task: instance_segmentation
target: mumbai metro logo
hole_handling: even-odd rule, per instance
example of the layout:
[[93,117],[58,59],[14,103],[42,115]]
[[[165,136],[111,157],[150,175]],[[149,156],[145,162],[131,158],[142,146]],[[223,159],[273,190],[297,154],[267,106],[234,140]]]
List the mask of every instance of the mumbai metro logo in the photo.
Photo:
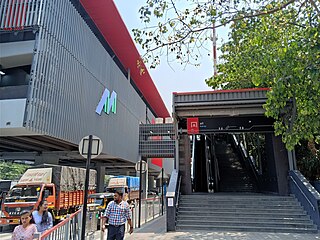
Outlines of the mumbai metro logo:
[[96,113],[100,115],[101,115],[102,110],[107,114],[109,114],[111,112],[115,114],[117,114],[116,113],[117,93],[114,91],[113,90],[110,96],[110,91],[106,88],[97,107],[96,108]]

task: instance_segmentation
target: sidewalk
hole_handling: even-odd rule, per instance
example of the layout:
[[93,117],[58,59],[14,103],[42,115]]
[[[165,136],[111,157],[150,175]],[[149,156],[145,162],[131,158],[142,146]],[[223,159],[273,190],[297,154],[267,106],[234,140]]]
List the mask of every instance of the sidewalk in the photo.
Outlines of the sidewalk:
[[320,240],[320,234],[307,234],[285,233],[273,233],[251,232],[211,232],[199,231],[177,232],[166,232],[166,214],[144,225],[142,225],[140,229],[134,229],[134,233],[130,235],[126,233],[125,240],[185,240],[197,240],[201,239],[208,240],[303,240]]

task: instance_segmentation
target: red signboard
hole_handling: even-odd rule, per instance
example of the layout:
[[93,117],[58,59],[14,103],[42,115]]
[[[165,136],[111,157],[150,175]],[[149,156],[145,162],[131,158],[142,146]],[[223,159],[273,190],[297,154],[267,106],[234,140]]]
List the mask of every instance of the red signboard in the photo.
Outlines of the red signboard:
[[187,130],[188,134],[198,134],[199,132],[199,118],[187,118]]

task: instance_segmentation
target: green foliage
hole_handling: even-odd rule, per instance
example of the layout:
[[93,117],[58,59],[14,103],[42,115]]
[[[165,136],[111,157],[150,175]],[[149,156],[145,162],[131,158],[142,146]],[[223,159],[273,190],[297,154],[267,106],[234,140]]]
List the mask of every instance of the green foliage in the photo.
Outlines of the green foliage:
[[267,15],[237,21],[231,26],[230,41],[224,44],[221,49],[223,53],[221,57],[224,62],[218,66],[220,74],[207,80],[207,84],[213,88],[220,87],[227,89],[231,89],[247,87],[269,87],[268,99],[265,105],[266,115],[275,119],[275,135],[281,135],[288,149],[292,149],[302,140],[320,140],[320,33],[320,17],[311,6],[300,9],[293,7],[288,7],[282,11]]
[[320,153],[319,149],[314,153],[308,148],[307,143],[306,141],[303,141],[300,145],[296,147],[296,151],[297,165],[298,168],[301,172],[309,181],[320,180]]
[[266,115],[275,119],[275,133],[282,136],[287,148],[291,150],[303,140],[313,140],[320,143],[320,18],[320,1],[308,0],[230,0],[211,1],[183,0],[178,1],[166,0],[146,0],[146,5],[140,8],[140,18],[146,25],[145,29],[133,29],[135,41],[141,45],[146,52],[144,60],[153,68],[160,63],[160,55],[166,55],[168,61],[174,60],[184,64],[190,64],[199,65],[201,57],[200,49],[211,49],[212,29],[227,25],[231,27],[230,40],[221,46],[222,53],[218,67],[219,74],[205,81],[213,88],[234,89],[256,87],[269,87],[268,99],[265,105]]
[[266,15],[280,11],[288,6],[302,7],[306,5],[311,5],[319,13],[320,5],[316,0],[305,0],[301,1],[291,0],[222,0],[215,1],[209,0],[200,1],[196,0],[180,0],[176,1],[168,0],[146,0],[145,5],[141,7],[139,11],[141,20],[146,26],[141,29],[133,29],[134,37],[135,41],[140,44],[145,51],[144,59],[152,68],[160,64],[159,55],[165,55],[168,61],[174,60],[184,64],[190,64],[199,65],[201,58],[201,51],[198,49],[204,49],[211,54],[212,45],[208,44],[213,41],[212,34],[212,29],[220,27],[245,19]]
[[21,176],[26,170],[29,166],[27,165],[13,163],[7,162],[0,162],[0,179],[7,180],[18,180]]

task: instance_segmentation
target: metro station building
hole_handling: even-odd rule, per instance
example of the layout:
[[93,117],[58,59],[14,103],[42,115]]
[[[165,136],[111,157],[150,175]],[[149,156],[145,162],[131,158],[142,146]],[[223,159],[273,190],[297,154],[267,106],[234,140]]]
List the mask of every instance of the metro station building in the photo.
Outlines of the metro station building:
[[98,170],[98,190],[102,191],[104,174],[135,174],[134,165],[139,160],[139,124],[150,123],[156,118],[166,118],[170,115],[137,50],[115,5],[112,0],[59,0],[55,1],[43,0],[2,0],[0,4],[0,63],[1,67],[0,96],[0,159],[9,160],[33,161],[37,164],[44,163],[84,166],[84,160],[78,152],[78,144],[83,137],[92,134],[98,136],[103,142],[103,152],[91,165]]

